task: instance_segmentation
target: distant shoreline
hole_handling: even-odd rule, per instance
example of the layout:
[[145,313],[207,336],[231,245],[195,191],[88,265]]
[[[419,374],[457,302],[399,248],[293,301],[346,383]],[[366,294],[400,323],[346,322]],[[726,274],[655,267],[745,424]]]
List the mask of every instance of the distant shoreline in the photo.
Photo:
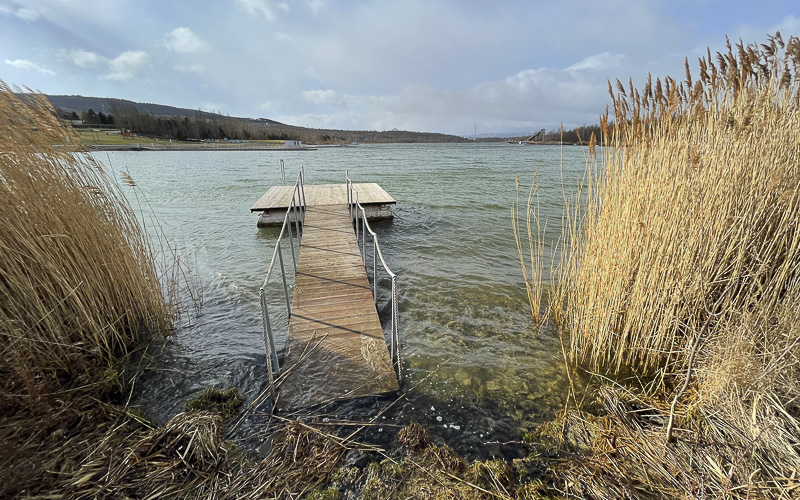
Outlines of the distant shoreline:
[[95,145],[89,144],[85,146],[91,151],[277,151],[315,151],[318,147],[285,147],[281,146],[275,147],[269,146],[247,145],[241,145],[219,146],[215,145],[199,146],[165,146],[150,144],[137,144]]

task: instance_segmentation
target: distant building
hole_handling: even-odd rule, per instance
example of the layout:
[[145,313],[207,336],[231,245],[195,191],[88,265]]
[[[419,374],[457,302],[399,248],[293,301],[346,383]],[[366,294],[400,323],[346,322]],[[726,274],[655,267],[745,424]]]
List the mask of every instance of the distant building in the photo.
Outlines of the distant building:
[[302,147],[302,141],[298,140],[285,140],[285,147]]

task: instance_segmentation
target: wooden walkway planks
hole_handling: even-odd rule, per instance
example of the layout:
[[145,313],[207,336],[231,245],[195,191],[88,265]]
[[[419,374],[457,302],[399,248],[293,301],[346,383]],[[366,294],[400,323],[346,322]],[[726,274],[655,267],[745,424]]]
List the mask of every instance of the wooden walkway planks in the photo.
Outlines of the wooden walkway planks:
[[[346,184],[327,184],[323,185],[305,185],[306,200],[309,206],[347,204]],[[250,208],[251,212],[266,211],[277,209],[285,209],[290,207],[294,186],[273,186]],[[367,204],[395,204],[396,200],[390,196],[387,192],[376,183],[361,183],[352,185],[358,194],[358,198],[362,205]]]
[[308,205],[305,219],[284,363],[287,373],[281,387],[277,405],[282,411],[311,406],[333,400],[359,397],[398,391],[399,385],[390,358],[346,204],[328,205],[312,203],[311,186],[306,186]]

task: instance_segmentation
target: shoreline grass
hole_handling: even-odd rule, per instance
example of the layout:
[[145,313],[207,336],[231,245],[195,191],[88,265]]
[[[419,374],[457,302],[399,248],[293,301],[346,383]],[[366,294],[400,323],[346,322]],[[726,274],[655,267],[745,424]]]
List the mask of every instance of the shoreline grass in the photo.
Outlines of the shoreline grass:
[[800,469],[800,449],[796,438],[800,425],[800,186],[800,41],[795,36],[784,41],[779,32],[762,45],[729,44],[726,52],[701,58],[696,80],[690,72],[687,59],[685,80],[649,78],[643,87],[608,83],[614,108],[601,118],[603,150],[587,159],[585,190],[577,194],[566,212],[557,285],[550,302],[550,314],[562,328],[566,358],[604,381],[598,393],[598,415],[568,409],[547,429],[553,443],[577,455],[555,470],[568,494],[591,498],[635,498],[645,496],[745,498],[786,497],[799,487],[795,472]]
[[102,435],[120,412],[106,403],[121,384],[121,366],[126,358],[148,335],[169,331],[175,312],[171,304],[164,299],[150,243],[120,191],[98,163],[82,151],[79,138],[59,121],[43,96],[34,94],[17,94],[0,81],[0,207],[0,347],[0,412],[5,416],[0,431],[0,445],[3,449],[0,495],[11,496],[51,486],[63,475],[72,474],[91,448],[82,446]]

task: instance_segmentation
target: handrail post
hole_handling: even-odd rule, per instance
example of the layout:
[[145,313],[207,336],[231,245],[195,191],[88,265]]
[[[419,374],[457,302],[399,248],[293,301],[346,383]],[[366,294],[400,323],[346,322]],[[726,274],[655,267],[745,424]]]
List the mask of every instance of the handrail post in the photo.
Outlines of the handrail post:
[[349,215],[351,223],[353,222],[353,217],[355,206],[354,208],[353,197],[352,182],[348,177],[347,182],[348,206]]
[[396,364],[398,372],[398,378],[402,380],[402,363],[399,352],[399,332],[398,315],[397,292],[397,280],[394,274],[391,278],[391,335],[392,339],[391,344],[391,356]]
[[295,273],[297,272],[297,259],[294,248],[294,240],[292,232],[292,226],[290,216],[293,212],[294,202],[294,197],[292,203],[289,208],[285,217],[285,223],[287,224],[288,232],[290,243],[290,247]]
[[302,197],[302,203],[303,221],[305,221],[306,209],[306,202],[304,186],[304,169],[302,165],[301,164],[300,175],[300,186]]
[[264,337],[270,384],[271,391],[273,386],[275,372],[279,372],[280,368],[270,320],[269,315],[268,305],[263,285],[259,292],[262,311],[262,320],[265,338]]
[[351,221],[352,219],[352,212],[350,194],[350,184],[349,171],[347,168],[345,172],[346,182],[346,201],[348,208],[348,213],[350,217]]
[[377,305],[377,287],[378,283],[376,271],[376,263],[377,245],[378,245],[376,236],[372,234],[373,240],[373,281],[372,285],[373,291],[373,298],[376,305]]
[[[355,231],[356,237],[356,241],[358,244],[359,234],[358,211],[356,207]],[[356,202],[355,200],[356,205],[354,206],[358,207],[358,193],[356,193]]]
[[[293,195],[292,202],[294,215],[295,233],[297,235],[298,245],[298,252],[299,254],[300,242],[300,229],[298,216],[299,208],[298,210],[299,195],[298,188],[296,185],[295,189],[295,193]],[[297,271],[297,267],[295,264],[295,274]]]
[[288,291],[288,287],[286,279],[286,276],[280,243],[279,241],[277,244],[277,249],[281,270],[283,285],[285,296],[286,303],[288,316],[291,316],[291,308]]
[[361,214],[363,215],[361,223],[362,225],[362,230],[361,234],[362,240],[362,261],[366,267],[366,245],[365,241],[366,229],[366,218],[365,214]]

